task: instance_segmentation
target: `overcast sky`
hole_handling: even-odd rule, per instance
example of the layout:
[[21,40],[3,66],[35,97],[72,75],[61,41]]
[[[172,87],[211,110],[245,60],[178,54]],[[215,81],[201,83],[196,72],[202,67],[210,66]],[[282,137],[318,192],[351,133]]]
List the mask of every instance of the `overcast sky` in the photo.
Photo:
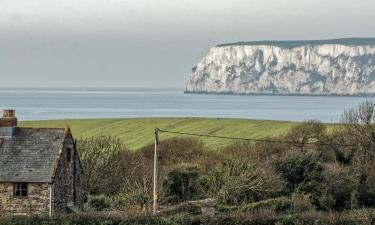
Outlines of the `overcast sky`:
[[221,43],[256,40],[321,39],[345,37],[375,37],[375,0],[0,0],[0,87],[19,86],[60,87],[170,87],[183,89],[191,68],[204,56],[210,47]]

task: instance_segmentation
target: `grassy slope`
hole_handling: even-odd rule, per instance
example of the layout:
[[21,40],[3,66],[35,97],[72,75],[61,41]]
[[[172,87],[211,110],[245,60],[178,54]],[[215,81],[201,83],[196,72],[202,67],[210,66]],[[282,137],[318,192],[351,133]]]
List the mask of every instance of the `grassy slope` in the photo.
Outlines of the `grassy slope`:
[[[90,137],[102,135],[109,135],[118,137],[124,140],[127,145],[130,149],[138,149],[147,145],[153,143],[153,133],[155,127],[167,130],[216,135],[241,137],[248,138],[262,138],[280,134],[288,130],[295,123],[291,122],[271,121],[236,119],[219,119],[197,118],[137,118],[135,119],[90,119],[68,120],[40,121],[28,121],[20,122],[20,126],[27,127],[63,127],[70,126],[75,137],[80,138]],[[221,139],[207,138],[202,138],[203,142],[213,149],[219,149],[231,144],[231,141]],[[161,133],[161,140],[175,136],[174,134]]]

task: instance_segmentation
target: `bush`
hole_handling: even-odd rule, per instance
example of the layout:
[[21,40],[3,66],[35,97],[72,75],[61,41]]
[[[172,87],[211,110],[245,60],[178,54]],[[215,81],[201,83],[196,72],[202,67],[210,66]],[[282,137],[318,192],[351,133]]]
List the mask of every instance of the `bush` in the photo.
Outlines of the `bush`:
[[37,225],[41,224],[46,225],[182,225],[197,225],[201,224],[208,225],[227,225],[231,224],[240,225],[273,225],[277,224],[290,225],[365,225],[375,224],[375,209],[362,209],[348,212],[336,213],[338,212],[321,212],[311,211],[295,214],[278,214],[271,210],[259,210],[248,212],[236,212],[224,214],[213,217],[193,216],[185,214],[178,214],[171,216],[160,216],[152,217],[148,216],[119,218],[114,217],[86,216],[71,216],[51,218],[45,217],[16,217],[0,218],[0,225]]
[[310,199],[310,196],[301,194],[293,194],[291,200],[291,208],[293,211],[294,212],[298,213],[310,211],[313,211],[315,208]]
[[89,206],[95,210],[100,211],[110,208],[110,202],[108,198],[106,196],[102,195],[89,195],[88,198],[88,202]]
[[319,156],[314,153],[291,152],[283,158],[274,161],[274,166],[275,170],[281,174],[288,182],[288,190],[290,194],[294,192],[302,194],[306,194],[310,196],[312,202],[316,207],[320,207],[319,200],[322,194],[323,186],[322,188],[323,176],[322,177],[323,168],[319,161]]
[[239,206],[227,206],[223,205],[219,206],[218,210],[221,212],[231,212],[235,211],[246,212],[252,211],[267,210],[271,210],[275,212],[284,212],[291,209],[292,205],[292,202],[290,198],[284,197],[281,197],[277,198],[264,200],[257,202],[246,204]]
[[117,194],[121,188],[121,181],[120,177],[115,175],[119,175],[124,161],[125,153],[127,150],[123,142],[119,139],[108,136],[102,136],[100,137],[84,139],[78,141],[77,147],[80,158],[85,174],[84,184],[86,192],[90,194],[103,194],[110,195]]
[[243,225],[273,225],[278,220],[275,214],[269,211],[260,211],[256,213],[248,215],[241,214],[221,216],[211,218],[211,217],[194,216],[183,214],[178,214],[173,216],[143,217],[120,219],[106,217],[90,216],[80,216],[60,218],[26,217],[0,218],[0,225],[41,225],[39,224],[48,225],[182,225],[197,225],[201,224],[210,225],[226,225],[230,224]]
[[272,170],[268,170],[266,167],[259,167],[246,160],[236,159],[238,160],[230,160],[224,161],[212,172],[206,177],[206,185],[205,189],[210,193],[207,194],[216,197],[222,204],[236,205],[240,205],[255,202],[266,199],[278,197],[284,188],[284,183],[279,176],[275,175]]
[[375,178],[374,176],[370,176],[364,173],[362,173],[358,178],[358,187],[356,191],[357,202],[359,207],[375,207]]
[[303,151],[309,148],[316,148],[318,149],[322,146],[316,145],[317,146],[306,145],[306,143],[317,143],[324,142],[327,138],[327,130],[325,125],[317,121],[311,120],[296,125],[285,135],[284,140],[285,140],[294,144],[290,144],[289,143],[290,147],[294,147],[302,151]]
[[302,192],[309,193],[309,191],[312,187],[312,183],[318,183],[322,181],[321,173],[322,171],[322,167],[319,162],[319,158],[316,154],[310,153],[306,153],[292,152],[284,158],[273,161],[275,170],[281,174],[288,182],[290,193],[298,189],[298,190]]
[[189,167],[185,168],[183,167],[171,171],[167,176],[166,180],[165,180],[163,185],[166,191],[167,202],[183,202],[191,200],[195,200],[202,196],[203,192],[203,188],[200,182],[200,172],[198,168],[194,167]]
[[291,207],[291,201],[289,198],[285,197],[278,197],[280,198],[269,199],[253,203],[248,204],[243,206],[241,206],[241,209],[245,211],[250,211],[264,209],[268,209],[272,210],[276,212],[280,212],[289,210]]
[[356,207],[357,203],[354,195],[356,188],[357,179],[354,175],[350,167],[346,167],[338,164],[334,164],[326,165],[323,173],[322,174],[324,177],[324,181],[322,189],[322,195],[319,200],[319,210],[339,210],[352,209]]

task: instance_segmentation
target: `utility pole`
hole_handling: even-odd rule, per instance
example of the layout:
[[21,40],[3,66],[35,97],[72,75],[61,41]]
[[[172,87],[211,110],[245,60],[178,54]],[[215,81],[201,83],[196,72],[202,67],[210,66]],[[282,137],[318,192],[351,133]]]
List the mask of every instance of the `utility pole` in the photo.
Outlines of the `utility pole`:
[[157,128],[155,128],[155,133],[154,156],[154,165],[153,172],[154,170],[153,177],[153,215],[156,215],[157,213],[158,208],[157,197],[158,199],[157,193],[158,189],[157,189],[158,169],[158,153],[159,135],[159,129]]

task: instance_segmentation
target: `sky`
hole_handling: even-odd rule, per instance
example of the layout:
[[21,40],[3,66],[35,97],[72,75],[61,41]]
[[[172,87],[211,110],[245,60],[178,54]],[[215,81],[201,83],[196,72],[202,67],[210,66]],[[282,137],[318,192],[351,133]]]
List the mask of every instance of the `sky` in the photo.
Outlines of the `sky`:
[[241,41],[270,40],[291,40],[324,39],[350,37],[375,37],[375,0],[370,0],[0,0],[0,87],[102,87],[125,88],[129,87],[178,88],[184,89],[190,71],[208,51],[210,47],[220,44]]

